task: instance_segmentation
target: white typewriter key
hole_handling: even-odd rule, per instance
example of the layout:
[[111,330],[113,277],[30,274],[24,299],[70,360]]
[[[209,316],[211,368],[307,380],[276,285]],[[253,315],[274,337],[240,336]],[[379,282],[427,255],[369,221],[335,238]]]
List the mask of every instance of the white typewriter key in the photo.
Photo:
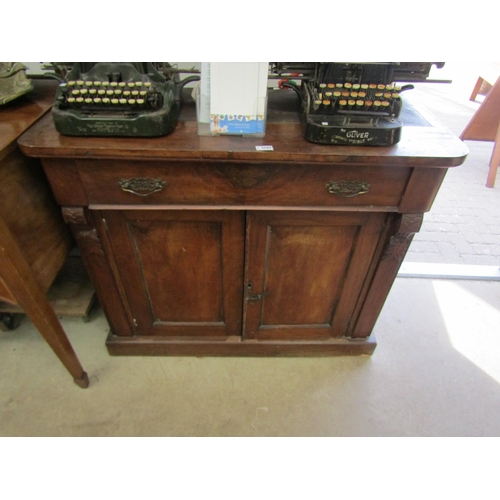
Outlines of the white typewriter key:
[[118,86],[124,88],[122,87],[126,87],[126,82],[120,82],[118,85]]
[[123,91],[121,89],[118,89],[114,90],[114,95],[118,95],[117,96],[121,95]]
[[101,99],[99,98],[94,98],[93,101],[95,104],[99,104],[101,103]]
[[106,91],[104,89],[100,89],[96,92],[98,92],[98,94],[102,96],[106,94]]
[[84,81],[82,80],[78,80],[76,81],[77,85],[82,86],[84,83]]
[[135,86],[137,87],[141,87],[143,84],[143,82],[141,81],[137,81],[139,82],[135,82]]
[[384,101],[381,103],[382,107],[386,108],[390,106],[390,102],[386,101]]
[[111,82],[110,85],[112,87],[117,87],[118,85],[118,83],[116,82]]
[[398,99],[400,97],[399,93],[393,93],[392,96],[393,99]]
[[359,90],[360,88],[360,84],[353,84],[353,87],[351,87],[355,90]]
[[67,100],[68,103],[74,103],[76,99],[73,97],[69,97]]
[[128,82],[127,85],[129,88],[135,87],[135,83],[133,82]]
[[378,87],[377,88],[380,90],[385,90],[385,86],[384,84],[380,84],[376,86]]
[[136,101],[135,99],[128,99],[128,104],[133,105],[135,105]]
[[91,98],[86,98],[85,101],[85,103],[89,104],[93,102],[93,99]]
[[105,97],[105,98],[102,99],[102,103],[107,105],[108,104],[110,103],[110,99]]
[[74,89],[73,91],[72,89],[72,94],[74,95],[78,95],[80,94],[80,90],[78,89]]
[[345,84],[344,82],[344,88],[349,89],[353,88],[352,87],[352,84],[350,82],[346,82]]
[[82,95],[86,95],[88,92],[88,90],[84,88],[85,89],[81,89],[80,94]]
[[145,81],[144,86],[149,87],[151,87],[152,83],[151,85],[151,82],[146,82]]
[[390,99],[392,95],[391,93],[384,93],[383,96],[386,99]]
[[119,103],[123,105],[127,103],[127,100],[123,98],[121,99],[119,99]]
[[369,88],[372,89],[376,89],[377,87],[377,85],[372,83],[373,84],[369,84]]
[[142,105],[143,105],[145,101],[143,100],[145,99],[137,99],[137,104]]
[[114,93],[114,91],[112,90],[107,90],[106,93],[108,96],[112,96]]
[[139,91],[138,90],[134,90],[132,91],[131,92],[132,96],[137,96],[139,95]]
[[76,85],[76,81],[68,81],[68,85],[70,86],[74,86]]
[[142,96],[146,96],[147,95],[147,91],[140,91],[140,95]]
[[93,88],[91,89],[89,89],[89,94],[91,95],[95,95],[97,92],[97,90]]
[[91,87],[93,84],[93,82],[91,81],[86,81],[85,84],[87,87]]
[[109,86],[109,82],[108,81],[104,81],[103,83],[102,81],[102,85],[103,87],[107,87]]
[[94,81],[93,84],[94,86],[99,87],[101,84],[101,82],[99,81]]
[[363,90],[367,90],[369,87],[369,85],[367,84],[362,84],[361,87]]
[[361,108],[364,104],[364,101],[362,100],[357,100],[356,103],[357,108]]
[[336,88],[343,88],[343,84],[341,83],[337,83],[336,86]]
[[115,105],[119,103],[119,100],[115,98],[114,98],[112,99],[111,100],[111,104]]
[[83,103],[84,99],[82,97],[78,97],[77,99],[76,97],[76,102],[79,103]]

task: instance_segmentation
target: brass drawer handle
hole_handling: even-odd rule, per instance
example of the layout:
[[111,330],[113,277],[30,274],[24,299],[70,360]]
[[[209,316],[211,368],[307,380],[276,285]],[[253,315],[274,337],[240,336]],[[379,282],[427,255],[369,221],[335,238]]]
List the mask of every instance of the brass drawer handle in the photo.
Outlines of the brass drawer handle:
[[167,185],[166,182],[160,179],[144,178],[134,178],[130,179],[121,179],[118,183],[123,191],[128,192],[135,194],[139,196],[147,196],[156,192],[160,191]]
[[334,194],[339,195],[345,197],[352,197],[368,193],[371,185],[367,182],[357,181],[350,181],[342,180],[340,181],[331,181],[325,185],[326,188],[330,194]]

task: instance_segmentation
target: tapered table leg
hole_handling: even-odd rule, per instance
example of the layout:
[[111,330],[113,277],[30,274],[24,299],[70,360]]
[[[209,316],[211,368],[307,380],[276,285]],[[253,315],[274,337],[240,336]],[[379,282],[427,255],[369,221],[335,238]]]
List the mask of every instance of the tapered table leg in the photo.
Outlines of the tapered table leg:
[[89,386],[88,375],[83,369],[46,295],[35,278],[15,240],[2,219],[0,217],[0,275],[9,288],[13,296],[46,341],[72,376],[76,384],[80,387],[85,388]]

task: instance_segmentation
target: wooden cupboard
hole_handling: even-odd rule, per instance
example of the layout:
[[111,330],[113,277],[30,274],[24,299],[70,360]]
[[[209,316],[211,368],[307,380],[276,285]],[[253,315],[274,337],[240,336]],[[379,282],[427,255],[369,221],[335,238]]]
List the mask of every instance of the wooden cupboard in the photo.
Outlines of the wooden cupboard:
[[[49,116],[18,142],[26,155],[40,157],[64,218],[72,229],[111,327],[107,343],[110,354],[169,355],[302,355],[371,354],[376,346],[372,331],[414,233],[419,230],[425,212],[429,210],[448,168],[462,164],[468,151],[461,141],[414,105],[407,104],[406,111],[410,124],[404,128],[402,142],[392,147],[321,146],[303,140],[294,99],[286,90],[270,94],[266,138],[198,137],[193,105],[185,105],[177,128],[171,135],[157,139],[81,138],[59,136]],[[257,151],[256,145],[272,145],[272,151]]]

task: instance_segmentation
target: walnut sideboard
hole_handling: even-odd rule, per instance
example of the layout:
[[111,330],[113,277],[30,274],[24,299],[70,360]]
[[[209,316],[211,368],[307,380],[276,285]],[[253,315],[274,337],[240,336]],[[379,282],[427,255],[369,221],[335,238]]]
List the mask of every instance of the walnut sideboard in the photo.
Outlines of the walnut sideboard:
[[468,151],[461,141],[414,104],[407,103],[402,117],[404,125],[401,142],[391,147],[322,146],[307,142],[302,135],[295,92],[270,90],[266,138],[198,137],[194,104],[185,104],[177,127],[172,134],[159,138],[82,138],[58,135],[49,114],[20,138],[19,145],[26,155],[40,158],[66,222],[70,225],[110,325],[107,348],[112,355],[309,356],[372,354],[376,345],[371,333],[413,236],[420,229],[425,211],[429,211],[448,168],[463,164]]

